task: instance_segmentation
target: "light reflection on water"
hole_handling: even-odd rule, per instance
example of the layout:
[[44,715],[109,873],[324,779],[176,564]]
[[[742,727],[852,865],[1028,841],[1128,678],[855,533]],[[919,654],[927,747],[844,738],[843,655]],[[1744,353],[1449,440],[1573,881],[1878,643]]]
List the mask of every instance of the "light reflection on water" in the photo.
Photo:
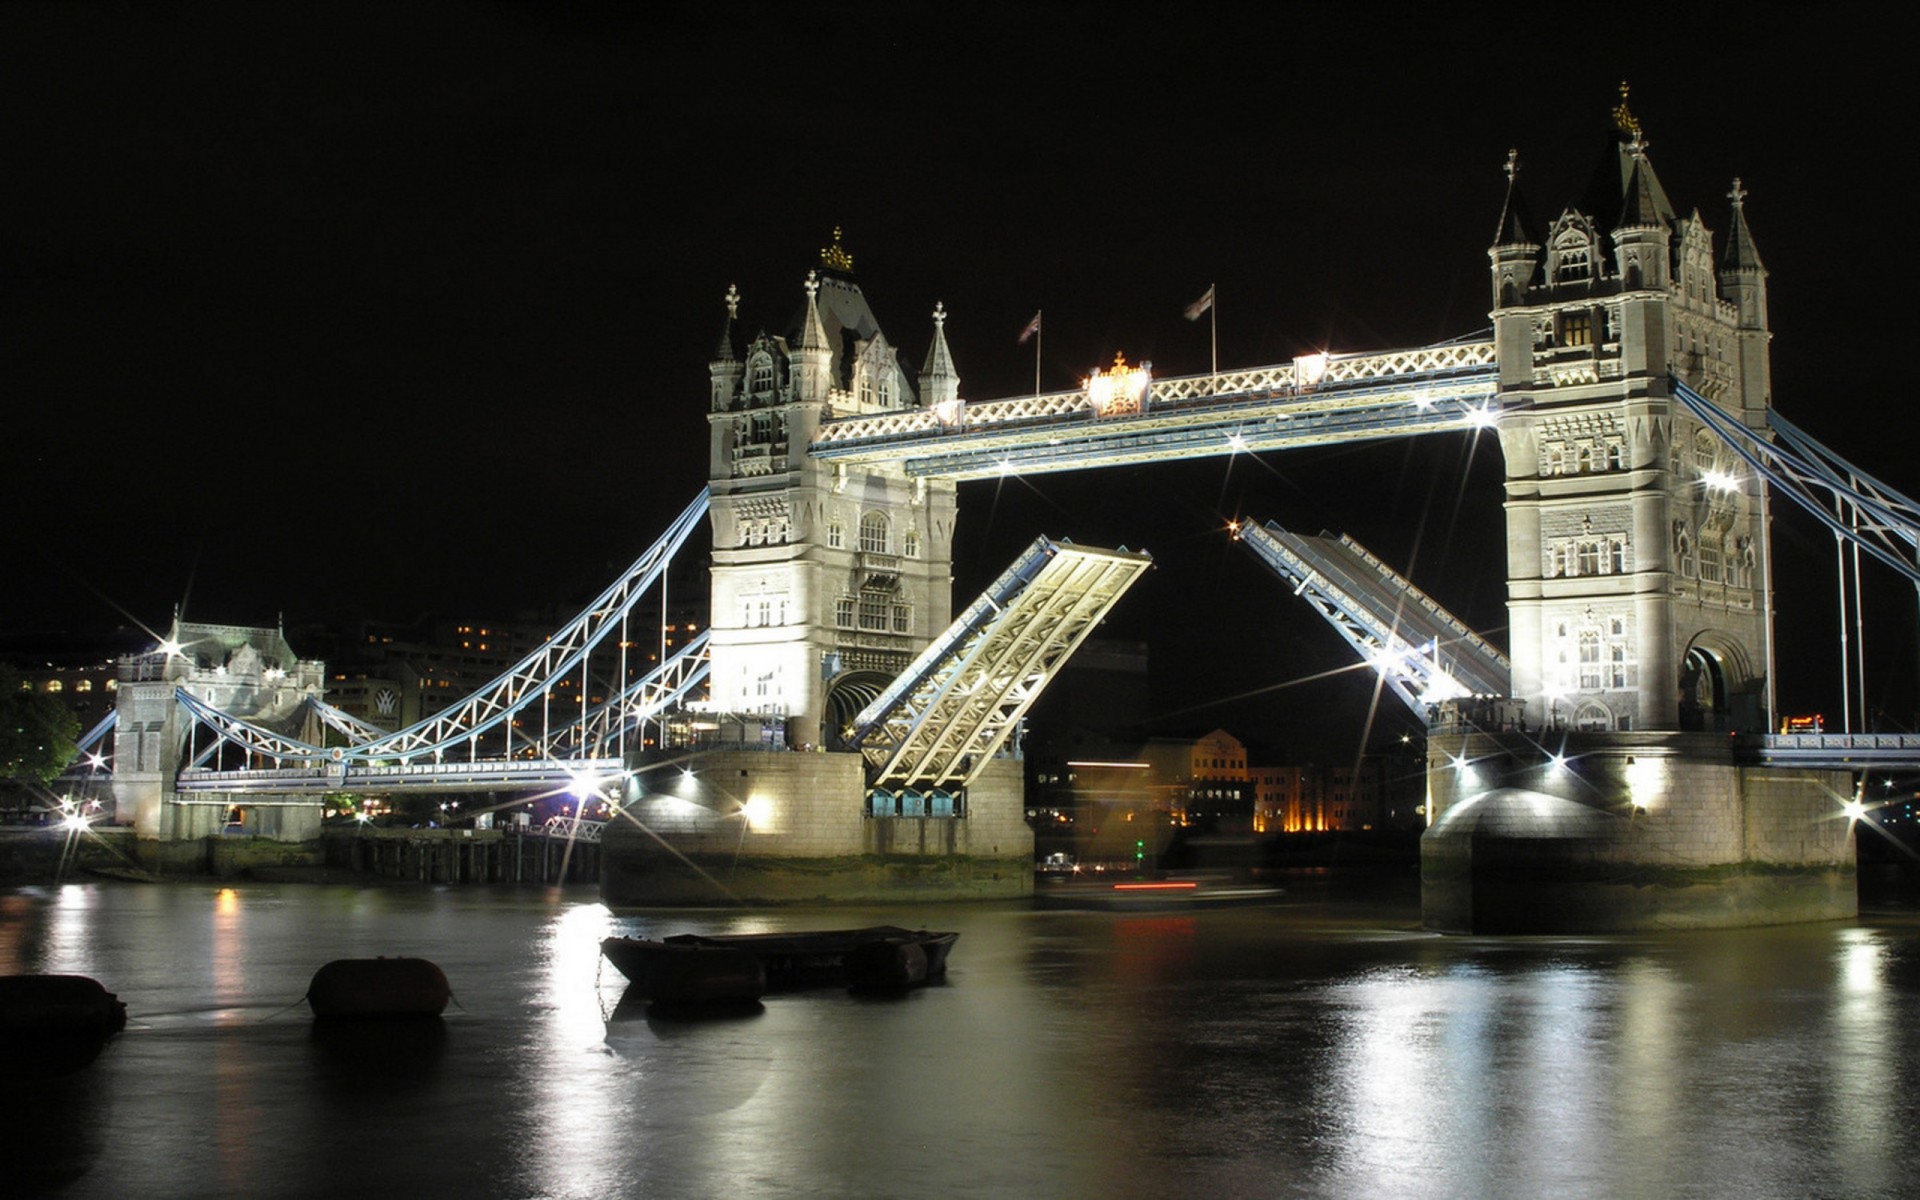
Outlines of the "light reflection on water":
[[[22,1179],[75,1195],[337,1196],[1088,1195],[1370,1196],[1903,1195],[1904,1140],[1920,1118],[1920,922],[1908,916],[1778,930],[1609,938],[1448,939],[1422,933],[1401,897],[1347,905],[1312,893],[1270,909],[1143,915],[1029,911],[1017,905],[612,916],[581,891],[92,884],[0,894],[0,969],[90,973],[127,999],[135,1023],[82,1074],[13,1099],[75,1117],[27,1144]],[[620,1003],[622,980],[597,954],[602,936],[882,923],[959,928],[950,982],[897,998],[856,997],[835,989],[770,997],[761,1009],[709,1019],[674,1019]],[[321,962],[379,954],[422,954],[446,968],[458,1002],[443,1023],[339,1030],[314,1027],[296,1000]]]

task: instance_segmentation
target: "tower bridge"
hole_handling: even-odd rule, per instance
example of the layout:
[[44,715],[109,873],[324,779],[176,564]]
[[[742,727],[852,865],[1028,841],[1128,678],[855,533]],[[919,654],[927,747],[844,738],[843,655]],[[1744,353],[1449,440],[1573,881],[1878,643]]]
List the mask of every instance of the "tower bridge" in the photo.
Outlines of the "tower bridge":
[[[1242,537],[1378,668],[1396,695],[1418,709],[1435,705],[1422,885],[1427,923],[1441,929],[1602,929],[1829,918],[1853,913],[1849,772],[1868,763],[1920,765],[1920,746],[1775,740],[1770,503],[1783,495],[1920,585],[1912,560],[1919,507],[1830,454],[1773,412],[1766,277],[1735,180],[1721,235],[1671,205],[1623,103],[1588,198],[1542,224],[1526,205],[1514,157],[1489,259],[1490,336],[1373,354],[1306,354],[1283,364],[1164,378],[1119,359],[1077,390],[981,401],[963,399],[940,308],[917,373],[881,328],[836,234],[781,333],[749,332],[733,289],[709,367],[708,490],[614,586],[540,650],[446,714],[392,734],[329,718],[315,685],[267,687],[256,658],[188,668],[159,651],[150,686],[123,689],[113,768],[143,835],[193,836],[196,796],[301,795],[327,787],[552,786],[584,775],[614,789],[647,838],[622,851],[610,827],[608,884],[641,899],[699,898],[704,882],[663,884],[678,863],[724,862],[768,899],[785,896],[779,861],[942,863],[955,894],[999,894],[1029,886],[1018,776],[993,757],[1052,673],[1151,560],[1044,539],[951,621],[958,481],[1480,428],[1498,438],[1504,461],[1509,646],[1502,652],[1352,542],[1250,526]],[[712,535],[712,604],[704,640],[634,688],[622,683],[600,707],[554,715],[557,680],[587,680],[671,555],[703,520]],[[634,731],[705,687],[700,711],[757,719],[766,742],[665,763]],[[245,675],[251,690],[238,708],[220,680]],[[766,746],[849,753],[766,755]]]

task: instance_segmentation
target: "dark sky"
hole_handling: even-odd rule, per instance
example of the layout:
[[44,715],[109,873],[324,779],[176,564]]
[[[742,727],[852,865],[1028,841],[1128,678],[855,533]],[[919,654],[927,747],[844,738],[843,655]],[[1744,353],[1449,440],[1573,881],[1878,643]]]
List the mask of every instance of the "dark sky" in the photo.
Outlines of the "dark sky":
[[[1425,344],[1486,326],[1486,264],[1509,147],[1519,147],[1531,206],[1548,218],[1582,193],[1623,78],[1670,197],[1724,232],[1729,180],[1739,174],[1771,281],[1777,406],[1896,485],[1913,481],[1897,367],[1862,345],[1906,324],[1897,171],[1915,108],[1891,39],[1846,5],[1783,17],[1622,6],[1516,29],[1504,9],[1370,6],[1243,17],[1236,7],[990,6],[529,5],[422,3],[400,5],[12,4],[0,10],[4,447],[10,583],[0,594],[0,635],[86,643],[131,615],[157,626],[184,595],[193,618],[240,623],[411,616],[430,610],[497,616],[588,596],[646,545],[704,481],[705,376],[729,282],[739,284],[749,325],[785,326],[806,270],[839,224],[878,319],[917,363],[939,299],[968,398],[1030,389],[1034,359],[1014,338],[1036,307],[1046,309],[1044,384],[1066,387],[1119,350],[1173,374],[1207,369],[1207,326],[1181,321],[1180,308],[1217,282],[1222,366]],[[1496,637],[1504,621],[1497,449],[1453,438],[963,486],[958,590],[969,596],[1037,532],[1151,549],[1163,565],[1126,603],[1111,632],[1152,640],[1160,715],[1280,744],[1366,707],[1354,677],[1267,692],[1258,705],[1219,702],[1346,663],[1336,639],[1218,529],[1234,513],[1350,532]],[[1834,707],[1830,555],[1824,533],[1781,517],[1787,707]],[[1889,585],[1884,635],[1869,631],[1886,702],[1910,709],[1914,626],[1910,592]]]

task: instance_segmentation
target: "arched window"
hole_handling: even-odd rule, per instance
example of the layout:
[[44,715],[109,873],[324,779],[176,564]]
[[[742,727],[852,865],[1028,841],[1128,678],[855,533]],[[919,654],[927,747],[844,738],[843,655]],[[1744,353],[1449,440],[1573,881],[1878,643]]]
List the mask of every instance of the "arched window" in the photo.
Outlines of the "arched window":
[[757,396],[769,394],[775,389],[775,371],[772,359],[763,355],[755,358],[751,364],[749,378],[749,391]]
[[1600,635],[1598,628],[1588,627],[1580,629],[1578,638],[1579,672],[1578,677],[1581,690],[1596,690],[1602,686]]
[[879,512],[868,512],[861,517],[859,528],[859,549],[865,553],[883,554],[888,552],[889,540],[889,522],[886,514]]
[[904,536],[903,551],[906,557],[917,559],[920,555],[920,536],[917,530],[909,529]]

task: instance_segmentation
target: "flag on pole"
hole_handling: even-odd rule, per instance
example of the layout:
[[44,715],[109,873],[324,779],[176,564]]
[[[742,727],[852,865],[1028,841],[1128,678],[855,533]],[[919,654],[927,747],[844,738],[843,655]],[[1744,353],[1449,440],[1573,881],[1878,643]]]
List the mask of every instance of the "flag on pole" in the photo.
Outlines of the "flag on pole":
[[1185,308],[1184,314],[1186,320],[1195,321],[1213,307],[1215,299],[1215,285],[1211,285],[1201,297]]
[[1032,319],[1028,322],[1019,335],[1018,344],[1024,345],[1033,337],[1040,332],[1042,319],[1040,310],[1036,312]]

